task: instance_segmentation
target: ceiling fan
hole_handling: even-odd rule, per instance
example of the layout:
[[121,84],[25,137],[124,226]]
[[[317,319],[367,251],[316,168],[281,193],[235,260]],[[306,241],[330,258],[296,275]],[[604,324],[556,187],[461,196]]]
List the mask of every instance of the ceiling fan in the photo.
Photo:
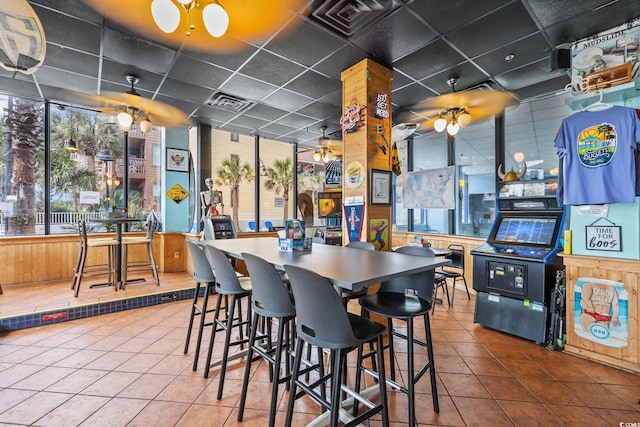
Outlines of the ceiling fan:
[[173,127],[190,125],[190,120],[182,111],[168,104],[142,97],[135,89],[135,85],[139,80],[137,76],[127,74],[126,79],[131,87],[127,92],[103,91],[101,95],[91,95],[77,92],[73,94],[74,101],[98,110],[103,113],[116,116],[118,124],[123,130],[129,131],[134,122],[138,124],[143,132],[148,132],[155,126]]
[[323,124],[320,128],[322,132],[322,136],[318,138],[318,147],[311,147],[302,149],[298,151],[298,154],[313,151],[312,157],[314,161],[327,163],[339,159],[342,155],[342,141],[332,139],[326,135],[327,126]]
[[461,128],[503,112],[506,107],[519,104],[519,97],[514,93],[506,91],[478,89],[455,92],[455,85],[460,79],[456,75],[446,80],[453,92],[425,100],[408,108],[409,112],[400,115],[401,120],[411,123],[419,123],[421,129],[429,130],[433,129],[440,133],[446,129],[449,135],[455,136]]
[[289,32],[303,21],[292,19],[292,11],[298,11],[305,7],[305,0],[281,0],[275,1],[253,0],[114,0],[81,0],[108,19],[124,26],[147,39],[164,44],[189,50],[194,50],[223,53],[246,49],[248,43],[260,43],[278,31],[277,38]]

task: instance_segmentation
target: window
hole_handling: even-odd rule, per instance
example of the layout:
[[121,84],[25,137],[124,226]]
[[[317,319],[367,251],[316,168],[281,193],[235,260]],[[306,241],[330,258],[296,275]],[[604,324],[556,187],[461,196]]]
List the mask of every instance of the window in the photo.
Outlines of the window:
[[[127,187],[123,181],[123,166],[124,135],[112,119],[89,110],[54,104],[45,104],[15,97],[0,96],[0,143],[3,148],[0,153],[0,235],[33,235],[75,233],[77,221],[104,217],[115,206],[122,206],[124,202],[124,189],[128,187],[128,209],[131,216],[144,217],[152,209],[161,215],[160,196],[153,191],[153,183],[159,183],[161,168],[152,164],[152,152],[162,145],[162,133],[158,128],[144,135],[136,126],[129,133],[129,182]],[[50,134],[44,135],[45,108],[49,108]],[[45,168],[50,172],[50,182],[45,182]],[[50,164],[45,164],[45,154],[48,150]]]
[[231,132],[230,135],[230,141],[234,142],[238,142],[239,140],[239,136],[237,132]]

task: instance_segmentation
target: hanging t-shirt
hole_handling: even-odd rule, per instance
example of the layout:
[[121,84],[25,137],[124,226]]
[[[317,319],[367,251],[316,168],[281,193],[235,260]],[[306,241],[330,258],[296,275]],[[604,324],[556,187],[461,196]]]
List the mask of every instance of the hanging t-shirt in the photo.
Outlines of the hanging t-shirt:
[[614,106],[600,111],[584,111],[578,112],[563,120],[555,141],[558,156],[563,160],[564,182],[563,204],[571,205],[617,203],[633,203],[635,196],[636,173],[635,162],[635,151],[637,142],[640,141],[640,125],[639,110],[626,107]]

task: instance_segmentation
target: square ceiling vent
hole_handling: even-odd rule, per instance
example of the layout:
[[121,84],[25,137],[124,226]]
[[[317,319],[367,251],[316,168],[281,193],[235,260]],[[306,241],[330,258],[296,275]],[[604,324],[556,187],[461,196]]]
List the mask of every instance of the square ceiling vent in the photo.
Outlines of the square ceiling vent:
[[315,20],[327,27],[332,31],[347,38],[349,38],[356,33],[372,25],[394,10],[398,5],[398,0],[326,0],[321,2],[312,12],[310,16]]
[[241,112],[249,108],[255,104],[255,101],[252,101],[224,93],[224,92],[219,91],[214,93],[206,103],[208,105],[230,111],[235,112]]

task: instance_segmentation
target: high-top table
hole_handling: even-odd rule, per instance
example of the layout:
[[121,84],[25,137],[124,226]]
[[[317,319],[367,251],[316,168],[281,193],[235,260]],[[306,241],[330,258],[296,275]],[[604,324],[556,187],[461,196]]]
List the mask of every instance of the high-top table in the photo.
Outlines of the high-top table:
[[[241,253],[250,253],[266,260],[279,270],[283,270],[285,265],[294,265],[311,270],[327,278],[336,286],[350,290],[392,279],[398,277],[435,269],[436,267],[451,264],[449,259],[438,257],[433,258],[413,256],[391,252],[373,251],[323,244],[314,244],[310,252],[292,252],[280,251],[277,238],[264,237],[262,238],[251,238],[201,241],[200,244],[214,246],[230,257],[241,259]],[[328,424],[329,411],[326,411],[306,426],[324,426]],[[353,419],[352,415],[343,409],[353,404],[353,398],[351,397],[344,401],[340,417],[344,421]],[[371,396],[377,392],[378,386],[374,385],[359,393],[364,396]],[[229,357],[230,359],[244,357],[246,351],[241,351]]]
[[[113,217],[115,218],[99,219],[92,219],[91,222],[103,224],[116,224],[116,240],[118,244],[116,247],[115,261],[116,277],[116,283],[114,284],[115,290],[122,289],[122,235],[123,225],[127,224],[144,222],[145,218],[133,218],[123,217],[119,218]],[[111,285],[109,283],[102,284],[96,284],[92,285],[90,287]],[[128,282],[138,281],[143,279],[133,279]]]
[[291,252],[281,251],[278,246],[278,238],[264,237],[262,238],[251,238],[201,241],[201,244],[211,245],[221,250],[228,256],[241,259],[241,252],[251,253],[264,259],[273,265],[276,269],[283,270],[286,264],[294,265],[311,270],[331,280],[334,285],[349,290],[356,289],[398,277],[435,269],[439,266],[450,264],[450,260],[442,258],[430,258],[411,256],[391,252],[371,251],[332,245],[314,244],[311,251],[305,252]]

